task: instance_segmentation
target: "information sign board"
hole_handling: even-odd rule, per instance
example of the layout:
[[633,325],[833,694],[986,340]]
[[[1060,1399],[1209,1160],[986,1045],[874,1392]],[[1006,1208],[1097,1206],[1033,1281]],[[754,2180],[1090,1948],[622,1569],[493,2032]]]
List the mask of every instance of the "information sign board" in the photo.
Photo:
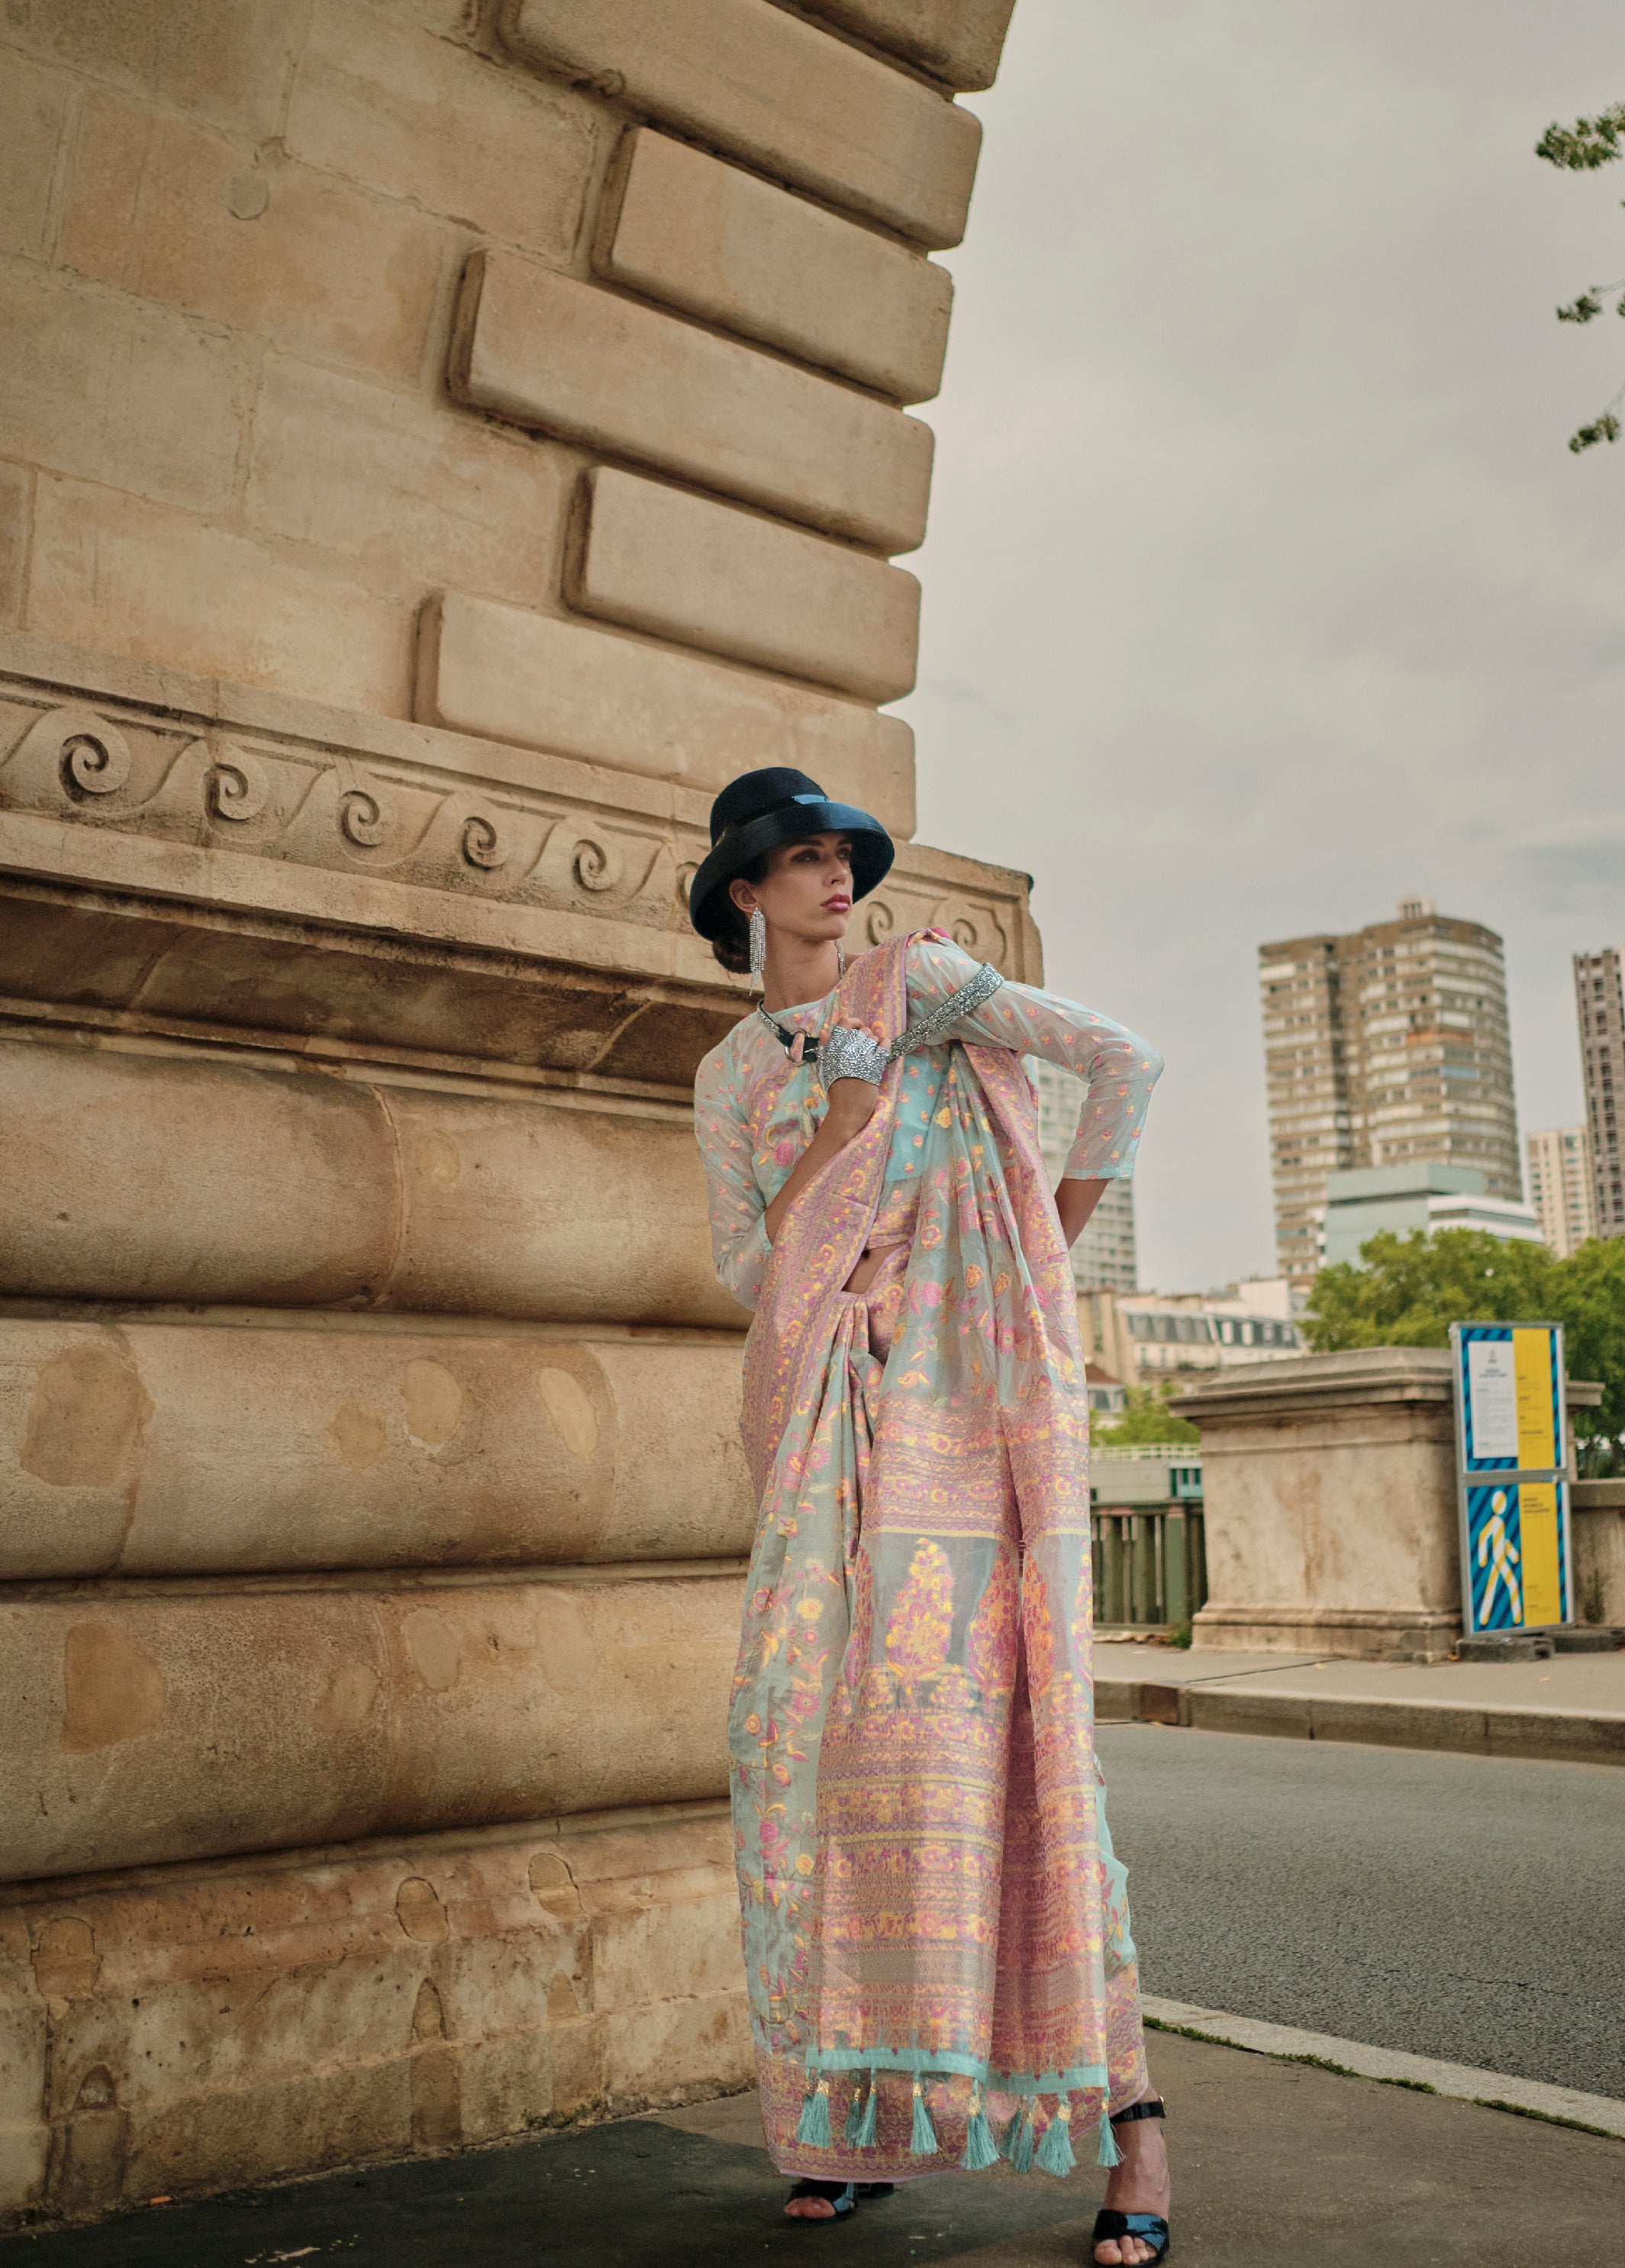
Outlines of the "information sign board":
[[1548,1629],[1573,1620],[1562,1328],[1555,1324],[1454,1324],[1450,1330],[1453,1363],[1464,1630],[1468,1635]]

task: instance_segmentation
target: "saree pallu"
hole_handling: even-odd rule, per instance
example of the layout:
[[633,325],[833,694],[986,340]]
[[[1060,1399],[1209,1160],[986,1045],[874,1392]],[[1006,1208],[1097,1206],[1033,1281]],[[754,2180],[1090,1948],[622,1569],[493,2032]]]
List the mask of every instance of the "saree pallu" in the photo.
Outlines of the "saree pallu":
[[[886,1164],[901,1064],[891,1064],[871,1123],[799,1197],[781,1229],[746,1348],[744,1433],[760,1513],[730,1719],[732,1800],[749,1992],[768,2145],[783,2170],[830,2178],[893,2179],[995,2156],[1065,2172],[1073,2121],[1098,2126],[1103,2161],[1114,2159],[1104,2112],[1144,2088],[1143,2043],[1124,1882],[1106,1827],[1093,1748],[1086,1397],[1071,1276],[1038,1144],[1031,1088],[1013,1052],[954,1043],[915,1179],[886,1188]],[[840,988],[835,1019],[894,1038],[905,1024],[904,939],[863,957]],[[842,1289],[865,1248],[883,1255],[863,1293]]]

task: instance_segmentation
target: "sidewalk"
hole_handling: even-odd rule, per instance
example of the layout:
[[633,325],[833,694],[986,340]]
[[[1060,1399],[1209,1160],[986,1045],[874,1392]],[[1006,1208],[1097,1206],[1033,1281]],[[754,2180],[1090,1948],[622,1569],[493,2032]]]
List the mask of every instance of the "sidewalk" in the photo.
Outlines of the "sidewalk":
[[1096,1711],[1101,1722],[1136,1720],[1210,1730],[1342,1741],[1499,1756],[1625,1764],[1625,1653],[1564,1654],[1526,1662],[1413,1665],[1102,1641],[1096,1651]]
[[[1037,2176],[945,2174],[865,2207],[840,2228],[792,2226],[781,2217],[786,2187],[762,2150],[754,2095],[459,2155],[346,2172],[194,2205],[158,2207],[86,2230],[18,2235],[0,2242],[6,2268],[263,2268],[338,2256],[352,2268],[732,2268],[819,2259],[842,2268],[952,2262],[962,2268],[1080,2268],[1105,2176],[1091,2164],[1062,2183]],[[1527,2262],[1584,2260],[1593,2268],[1625,2268],[1625,2143],[1478,2106],[1161,2032],[1151,2040],[1153,2077],[1170,2102],[1177,2268],[1521,2268]]]

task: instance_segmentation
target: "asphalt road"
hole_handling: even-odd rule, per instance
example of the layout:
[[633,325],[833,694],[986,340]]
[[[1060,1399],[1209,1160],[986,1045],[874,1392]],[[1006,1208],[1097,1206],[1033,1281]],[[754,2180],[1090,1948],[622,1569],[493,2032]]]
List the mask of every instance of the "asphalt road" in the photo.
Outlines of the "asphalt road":
[[1124,1724],[1099,1728],[1114,1844],[1130,1871],[1130,1901],[1145,1992],[1625,2099],[1625,1769],[1487,1759]]

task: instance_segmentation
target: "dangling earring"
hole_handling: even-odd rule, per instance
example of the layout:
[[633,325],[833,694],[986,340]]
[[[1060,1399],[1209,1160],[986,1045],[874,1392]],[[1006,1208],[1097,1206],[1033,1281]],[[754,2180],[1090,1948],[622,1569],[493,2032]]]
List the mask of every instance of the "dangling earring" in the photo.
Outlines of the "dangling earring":
[[756,907],[750,914],[748,925],[750,968],[754,989],[765,990],[765,969],[767,953],[767,925],[761,907]]
[[847,957],[841,943],[837,941],[836,946],[838,976],[838,982],[843,979],[847,967]]

